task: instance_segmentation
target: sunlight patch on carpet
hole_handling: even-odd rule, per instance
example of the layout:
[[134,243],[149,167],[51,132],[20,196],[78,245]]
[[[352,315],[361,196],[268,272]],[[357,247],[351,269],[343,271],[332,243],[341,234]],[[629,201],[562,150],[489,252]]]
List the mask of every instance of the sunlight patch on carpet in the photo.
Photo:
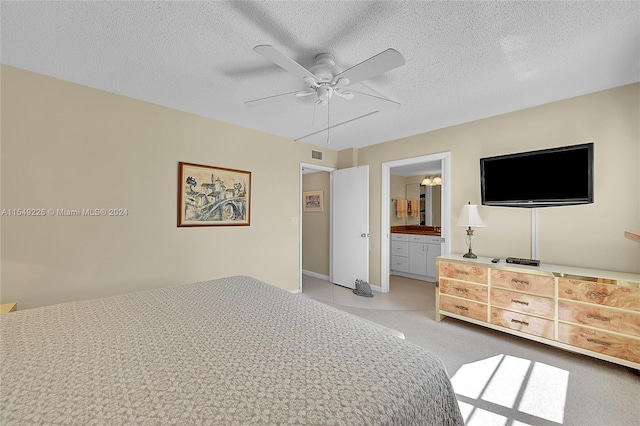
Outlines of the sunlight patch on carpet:
[[502,354],[463,365],[453,376],[451,380],[455,391],[458,396],[460,408],[467,426],[482,425],[525,425],[534,424],[542,419],[559,424],[563,424],[569,377],[568,371],[542,363],[507,355]]

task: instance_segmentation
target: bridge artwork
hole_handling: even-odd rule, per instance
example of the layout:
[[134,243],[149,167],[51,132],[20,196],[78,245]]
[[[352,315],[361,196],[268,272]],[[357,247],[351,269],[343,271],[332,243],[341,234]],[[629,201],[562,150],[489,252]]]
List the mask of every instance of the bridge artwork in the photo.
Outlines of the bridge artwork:
[[247,200],[244,198],[237,197],[235,198],[224,199],[220,201],[206,205],[194,211],[192,220],[201,221],[230,221],[245,220],[247,211]]
[[179,226],[228,225],[249,225],[250,213],[250,185],[251,173],[237,170],[218,168],[185,163],[180,163]]

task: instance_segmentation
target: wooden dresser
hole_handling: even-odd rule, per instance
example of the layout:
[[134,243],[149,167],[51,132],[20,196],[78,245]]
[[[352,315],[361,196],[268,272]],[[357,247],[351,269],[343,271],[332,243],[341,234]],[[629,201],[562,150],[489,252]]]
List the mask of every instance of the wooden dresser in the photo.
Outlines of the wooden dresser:
[[542,264],[538,267],[508,264],[503,258],[495,265],[489,258],[465,259],[460,254],[437,257],[436,310],[436,320],[440,321],[447,316],[533,340],[634,368],[640,370],[640,274],[634,274]]

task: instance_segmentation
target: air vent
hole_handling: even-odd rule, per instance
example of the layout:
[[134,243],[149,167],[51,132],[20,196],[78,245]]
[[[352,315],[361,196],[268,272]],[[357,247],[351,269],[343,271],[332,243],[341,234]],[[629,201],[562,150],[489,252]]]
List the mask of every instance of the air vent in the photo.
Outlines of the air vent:
[[323,153],[319,151],[312,150],[312,158],[315,159],[322,160]]

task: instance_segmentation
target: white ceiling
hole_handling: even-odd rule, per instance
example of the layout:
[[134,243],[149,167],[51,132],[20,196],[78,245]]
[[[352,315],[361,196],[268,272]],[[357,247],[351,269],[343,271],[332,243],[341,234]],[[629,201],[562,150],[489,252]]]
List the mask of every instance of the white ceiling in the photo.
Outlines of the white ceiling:
[[[248,100],[305,89],[304,83],[251,50],[258,44],[270,44],[308,68],[318,53],[333,53],[338,65],[346,69],[390,47],[402,52],[406,65],[366,81],[359,89],[368,93],[384,95],[403,104],[398,110],[387,110],[371,97],[360,96],[351,101],[336,99],[331,105],[330,125],[375,111],[379,112],[330,130],[332,149],[361,147],[549,102],[640,81],[640,2],[389,2],[313,1],[265,2],[1,2],[1,63],[262,131],[295,139],[326,127],[325,111],[319,112],[313,128],[313,97],[294,98],[253,109],[243,104]],[[326,148],[326,131],[303,140]]]

